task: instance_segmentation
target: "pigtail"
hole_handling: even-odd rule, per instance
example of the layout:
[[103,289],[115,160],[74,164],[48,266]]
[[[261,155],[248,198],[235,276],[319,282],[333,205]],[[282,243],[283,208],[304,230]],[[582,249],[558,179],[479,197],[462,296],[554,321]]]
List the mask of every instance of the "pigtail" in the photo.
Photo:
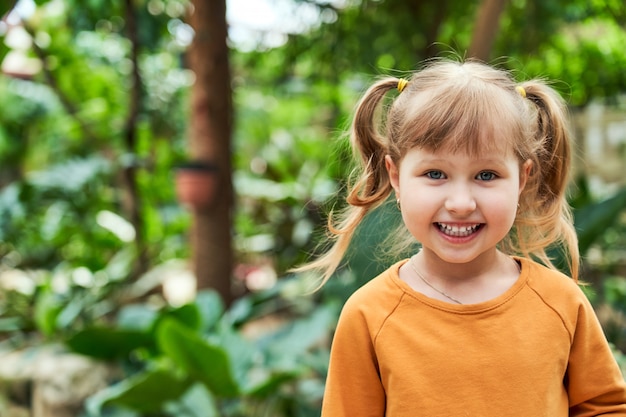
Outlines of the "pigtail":
[[382,132],[385,117],[380,118],[381,104],[388,92],[398,86],[399,79],[390,77],[381,80],[372,85],[364,94],[356,108],[350,132],[350,141],[359,165],[353,173],[352,177],[356,178],[354,182],[348,185],[348,193],[346,199],[348,205],[340,214],[330,213],[328,223],[329,239],[332,243],[330,249],[320,257],[312,262],[293,269],[291,272],[320,271],[322,275],[316,289],[321,288],[328,280],[339,266],[346,252],[358,226],[369,212],[383,203],[389,195],[392,189],[385,167],[385,156],[388,152],[388,144]]
[[567,126],[567,108],[563,100],[556,91],[541,81],[533,80],[520,85],[525,92],[525,98],[529,100],[536,109],[535,141],[536,147],[533,158],[533,170],[526,192],[533,193],[535,198],[521,198],[520,213],[526,213],[526,226],[530,226],[531,233],[522,240],[522,252],[535,254],[543,263],[553,266],[545,249],[555,244],[561,244],[569,260],[569,269],[572,277],[577,281],[579,266],[579,255],[577,238],[570,209],[566,197],[571,159],[571,144],[570,133]]
[[554,90],[540,83],[536,84],[529,82],[525,87],[527,98],[537,106],[537,125],[536,136],[541,147],[538,151],[539,161],[541,165],[542,180],[540,184],[539,193],[543,204],[550,204],[553,200],[558,199],[564,195],[569,180],[568,176],[571,160],[570,137],[566,122],[567,118],[567,111],[564,103]]
[[383,127],[376,119],[376,114],[380,109],[380,103],[386,97],[387,92],[398,85],[398,79],[388,78],[378,82],[367,90],[357,107],[351,129],[350,139],[357,160],[361,162],[356,175],[360,174],[355,184],[351,186],[346,201],[352,206],[363,207],[368,209],[376,205],[388,196],[391,188],[385,165],[385,157],[388,153],[389,144],[381,131]]

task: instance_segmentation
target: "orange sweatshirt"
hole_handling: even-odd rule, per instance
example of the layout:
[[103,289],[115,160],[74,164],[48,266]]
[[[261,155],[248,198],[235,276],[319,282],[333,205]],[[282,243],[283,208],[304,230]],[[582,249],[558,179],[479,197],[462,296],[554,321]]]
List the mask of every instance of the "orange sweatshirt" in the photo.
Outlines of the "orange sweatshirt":
[[473,305],[454,305],[429,298],[411,289],[397,274],[403,260],[355,292],[344,306],[334,337],[322,413],[322,417],[505,417],[626,416],[626,385],[590,304],[573,280],[522,257],[520,278],[508,291],[493,300]]

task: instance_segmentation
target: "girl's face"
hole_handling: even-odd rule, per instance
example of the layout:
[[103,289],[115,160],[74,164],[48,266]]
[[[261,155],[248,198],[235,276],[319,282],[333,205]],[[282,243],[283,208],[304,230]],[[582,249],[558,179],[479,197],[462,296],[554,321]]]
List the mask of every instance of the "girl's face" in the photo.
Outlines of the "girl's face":
[[443,149],[435,152],[419,148],[413,148],[404,157],[398,167],[387,155],[386,164],[392,185],[400,202],[403,220],[411,234],[420,242],[425,253],[434,254],[439,260],[449,264],[465,264],[486,258],[482,256],[495,254],[497,244],[507,235],[515,219],[519,197],[528,177],[531,167],[530,160],[521,165],[513,153],[504,149],[482,151],[478,156],[470,156],[462,152],[454,152]]

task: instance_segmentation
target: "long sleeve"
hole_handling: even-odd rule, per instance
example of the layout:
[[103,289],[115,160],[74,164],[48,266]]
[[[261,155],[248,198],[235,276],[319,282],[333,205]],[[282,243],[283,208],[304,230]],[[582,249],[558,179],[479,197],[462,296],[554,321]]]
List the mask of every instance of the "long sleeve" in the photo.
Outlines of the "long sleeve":
[[607,343],[603,332],[590,304],[584,299],[579,307],[566,378],[566,382],[570,404],[570,417],[583,417],[605,415],[626,416],[626,385],[612,353]]
[[354,298],[347,302],[341,314],[332,344],[329,368],[322,410],[322,417],[383,417],[385,413],[385,392],[380,378],[377,358],[374,345],[375,343],[376,323],[367,322],[364,312],[365,308],[372,309],[380,306],[365,305]]

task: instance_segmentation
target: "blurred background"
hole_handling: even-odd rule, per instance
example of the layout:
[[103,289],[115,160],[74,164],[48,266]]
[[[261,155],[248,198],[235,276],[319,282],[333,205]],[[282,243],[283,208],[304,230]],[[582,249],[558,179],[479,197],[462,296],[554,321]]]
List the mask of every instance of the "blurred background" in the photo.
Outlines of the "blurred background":
[[568,102],[577,146],[570,195],[584,261],[582,280],[621,365],[626,368],[626,169],[626,8],[623,0],[67,0],[1,0],[0,11],[0,415],[45,417],[146,416],[318,416],[332,332],[342,304],[353,291],[389,265],[378,245],[399,220],[395,209],[384,205],[365,220],[343,266],[324,289],[311,295],[311,277],[294,276],[287,271],[318,252],[329,210],[343,207],[342,191],[352,167],[351,152],[343,135],[358,97],[378,75],[403,75],[431,57],[475,57],[512,71],[521,80],[539,76],[551,80]]

